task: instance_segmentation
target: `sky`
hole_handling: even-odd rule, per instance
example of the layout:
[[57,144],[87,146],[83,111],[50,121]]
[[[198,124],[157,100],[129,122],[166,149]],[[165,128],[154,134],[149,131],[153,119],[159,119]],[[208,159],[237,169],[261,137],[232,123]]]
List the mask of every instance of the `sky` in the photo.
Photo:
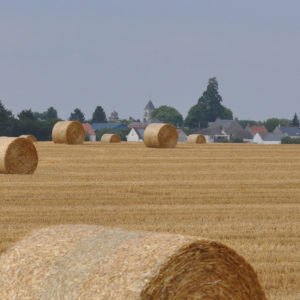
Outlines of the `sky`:
[[216,77],[219,84],[219,92],[223,99],[223,105],[231,109],[235,117],[242,119],[264,120],[271,117],[292,118],[295,112],[300,116],[300,1],[256,0],[209,0],[93,0],[53,0],[49,1],[31,0],[0,0],[0,98],[5,106],[15,114],[26,108],[41,112],[52,106],[56,108],[60,117],[66,120],[75,108],[80,108],[89,119],[98,104],[103,107],[108,116],[115,109],[121,118],[142,118],[143,110],[150,97],[156,107],[166,105],[174,107],[185,117],[188,112],[205,90],[209,78]]

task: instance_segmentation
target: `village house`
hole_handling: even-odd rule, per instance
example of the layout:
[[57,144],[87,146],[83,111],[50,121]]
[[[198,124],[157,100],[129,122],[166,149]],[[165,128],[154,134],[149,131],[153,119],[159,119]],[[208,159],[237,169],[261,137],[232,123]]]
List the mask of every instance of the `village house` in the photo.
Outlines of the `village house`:
[[123,124],[117,123],[92,123],[91,125],[95,132],[100,129],[107,128],[117,130],[124,128],[128,127],[127,126]]
[[130,142],[142,142],[144,138],[144,133],[145,129],[143,128],[132,128],[126,137],[127,141]]
[[147,126],[152,123],[162,123],[160,120],[156,119],[152,119],[148,121],[143,123],[139,122],[134,122],[129,124],[127,127],[131,129],[127,136],[126,135],[127,141],[134,142],[143,141],[144,137],[144,131]]
[[85,131],[89,136],[90,141],[96,141],[96,134],[94,130],[91,125],[92,124],[86,123],[81,124],[83,125]]
[[260,125],[251,125],[253,126],[247,125],[247,127],[245,129],[254,137],[256,133],[268,133],[268,132],[264,125],[258,126]]
[[293,138],[300,138],[300,129],[297,127],[282,127],[279,125],[274,129],[273,133],[280,134],[284,134],[282,135],[287,136]]
[[258,132],[254,135],[253,139],[253,143],[258,144],[281,144],[281,139],[285,136],[282,134],[273,133],[265,132]]
[[187,136],[183,130],[181,129],[177,129],[178,137],[178,142],[186,142],[187,138]]
[[210,143],[217,142],[225,140],[229,140],[233,138],[236,138],[241,139],[245,142],[252,142],[252,140],[253,136],[239,124],[237,120],[224,120],[218,119],[214,122],[210,122],[208,128],[200,129],[197,130],[193,133],[201,134],[205,136],[207,142]]

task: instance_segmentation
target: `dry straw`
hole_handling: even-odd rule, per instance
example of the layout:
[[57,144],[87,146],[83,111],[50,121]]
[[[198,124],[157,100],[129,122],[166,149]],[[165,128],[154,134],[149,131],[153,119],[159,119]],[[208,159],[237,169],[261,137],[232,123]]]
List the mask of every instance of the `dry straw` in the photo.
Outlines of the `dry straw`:
[[121,137],[117,134],[103,134],[101,138],[101,142],[108,143],[121,143]]
[[53,128],[52,133],[52,139],[54,143],[75,144],[81,144],[84,142],[85,136],[85,131],[82,124],[80,122],[76,121],[58,121]]
[[38,155],[35,147],[32,141],[28,139],[19,137],[15,138],[11,137],[0,137],[0,173],[9,174],[32,174],[36,170],[38,163]]
[[206,143],[206,139],[204,135],[198,134],[192,134],[187,137],[187,143],[201,144],[205,144]]
[[37,138],[33,135],[22,135],[19,137],[24,138],[31,140],[33,142],[37,142]]
[[207,241],[185,236],[137,231],[128,231],[89,225],[63,225],[54,227],[50,227],[34,232],[29,236],[19,242],[0,257],[0,299],[53,299],[146,300],[213,299],[224,300],[232,299],[239,300],[266,300],[265,296],[254,270],[244,259],[231,249],[219,243]]
[[147,147],[160,148],[175,148],[178,141],[178,134],[176,129],[173,125],[169,124],[159,123],[152,123],[147,126],[144,133],[144,142]]

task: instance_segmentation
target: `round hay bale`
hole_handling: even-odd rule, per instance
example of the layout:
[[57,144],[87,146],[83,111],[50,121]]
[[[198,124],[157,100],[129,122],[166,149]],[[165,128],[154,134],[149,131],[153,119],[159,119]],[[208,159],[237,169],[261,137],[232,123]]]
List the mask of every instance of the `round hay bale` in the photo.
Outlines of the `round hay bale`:
[[101,138],[101,142],[108,143],[121,143],[121,137],[117,134],[103,134]]
[[89,225],[62,225],[47,228],[34,232],[29,236],[20,241],[0,257],[0,295],[2,299],[89,299],[148,300],[211,299],[226,300],[230,299],[241,300],[251,299],[262,300],[266,299],[255,272],[247,262],[233,250],[219,243],[178,235],[165,234],[137,231],[128,231]]
[[37,138],[33,135],[23,135],[19,136],[19,137],[28,139],[32,141],[33,142],[37,142]]
[[38,163],[38,156],[37,151],[33,143],[30,139],[18,137],[17,138],[11,137],[0,137],[0,173],[9,174],[33,174],[37,167]]
[[169,124],[159,123],[152,123],[147,126],[144,133],[144,142],[147,147],[160,148],[175,148],[178,141],[178,134],[176,129],[173,125]]
[[205,144],[206,143],[206,139],[204,135],[198,134],[192,134],[187,137],[187,143],[201,144]]
[[58,121],[54,126],[52,132],[52,139],[54,143],[75,144],[83,144],[85,137],[85,131],[83,126],[80,122],[76,121]]

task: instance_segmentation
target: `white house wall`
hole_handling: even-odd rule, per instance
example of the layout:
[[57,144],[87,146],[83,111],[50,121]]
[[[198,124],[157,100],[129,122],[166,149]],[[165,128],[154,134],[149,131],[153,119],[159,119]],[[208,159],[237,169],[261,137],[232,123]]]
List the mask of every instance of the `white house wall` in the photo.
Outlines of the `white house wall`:
[[263,144],[269,144],[267,145],[276,144],[281,144],[281,141],[264,141]]
[[256,133],[253,138],[253,143],[259,144],[263,144],[264,142],[261,137],[258,133]]
[[96,135],[90,135],[89,139],[90,137],[90,141],[95,142],[96,140]]
[[126,137],[128,142],[138,142],[140,141],[139,137],[134,129],[131,129],[127,136]]

